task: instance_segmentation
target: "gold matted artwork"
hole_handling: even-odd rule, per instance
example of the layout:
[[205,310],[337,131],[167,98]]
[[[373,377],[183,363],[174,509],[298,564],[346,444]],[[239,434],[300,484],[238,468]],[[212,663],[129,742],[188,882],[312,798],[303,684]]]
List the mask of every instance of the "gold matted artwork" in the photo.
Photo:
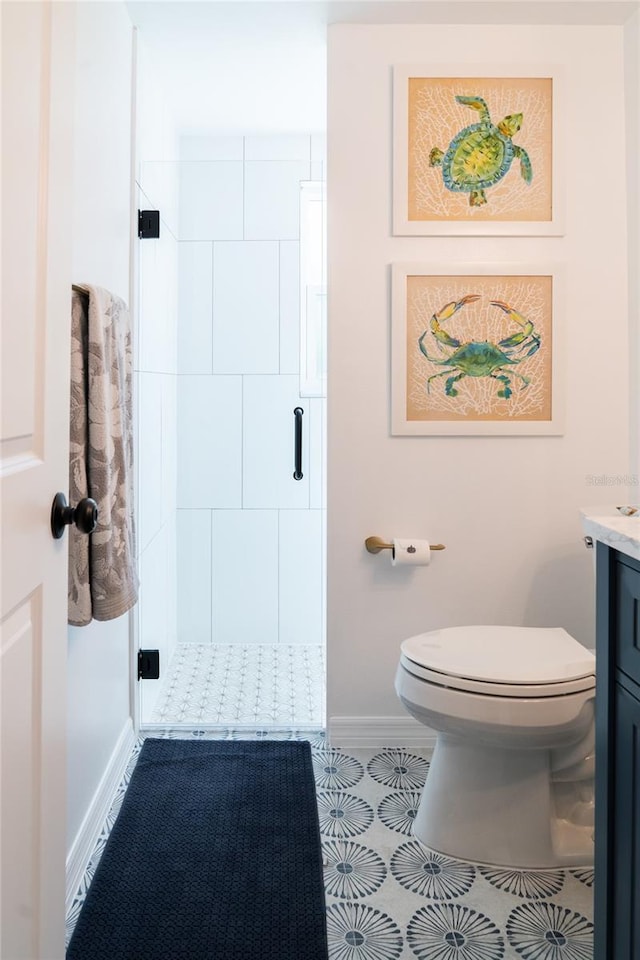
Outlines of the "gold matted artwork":
[[413,263],[393,265],[392,328],[393,351],[392,374],[392,434],[426,435],[512,435],[561,434],[560,345],[558,307],[561,281],[557,270],[516,264],[487,265],[467,264],[456,267],[422,267]]
[[433,235],[556,235],[562,232],[559,213],[557,104],[558,77],[550,70],[504,76],[498,71],[458,71],[442,68],[436,73],[415,68],[395,67],[394,72],[394,234]]

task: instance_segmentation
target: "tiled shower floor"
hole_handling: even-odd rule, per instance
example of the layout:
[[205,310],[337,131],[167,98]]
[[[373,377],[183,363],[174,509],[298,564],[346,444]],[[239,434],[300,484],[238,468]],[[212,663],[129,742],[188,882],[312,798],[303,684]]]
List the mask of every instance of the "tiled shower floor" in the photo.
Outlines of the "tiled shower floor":
[[[564,870],[513,870],[488,867],[430,852],[411,837],[412,816],[429,767],[428,756],[415,749],[387,748],[356,750],[331,749],[320,732],[311,739],[325,867],[325,883],[330,960],[591,960],[593,953],[592,899],[593,871],[588,868]],[[138,744],[66,923],[70,937],[90,881],[120,806],[139,748]],[[306,739],[297,730],[270,732],[255,729],[251,731],[226,731],[227,739],[250,738]],[[215,736],[200,729],[181,736]]]
[[177,647],[167,670],[165,679],[150,718],[144,717],[145,721],[166,726],[199,724],[225,726],[253,725],[322,728],[325,723],[325,668],[323,647],[319,645],[291,644],[208,644],[182,644]]

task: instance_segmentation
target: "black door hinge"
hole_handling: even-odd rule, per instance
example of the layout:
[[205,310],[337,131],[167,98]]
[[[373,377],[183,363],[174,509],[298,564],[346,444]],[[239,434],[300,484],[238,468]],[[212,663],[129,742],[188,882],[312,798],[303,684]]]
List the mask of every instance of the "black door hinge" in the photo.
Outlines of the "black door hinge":
[[140,239],[159,238],[160,234],[160,215],[159,211],[153,210],[138,210],[138,236]]
[[138,680],[143,679],[159,679],[160,673],[160,665],[159,650],[147,650],[139,649],[138,654]]

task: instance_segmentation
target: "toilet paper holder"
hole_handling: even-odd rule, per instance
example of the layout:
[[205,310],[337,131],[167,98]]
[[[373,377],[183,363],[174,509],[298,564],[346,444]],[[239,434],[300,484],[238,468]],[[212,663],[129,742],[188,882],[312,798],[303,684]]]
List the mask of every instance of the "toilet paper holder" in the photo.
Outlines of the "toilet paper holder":
[[[375,554],[387,549],[393,549],[393,544],[386,542],[381,538],[376,536],[371,536],[365,539],[365,546],[368,552]],[[441,544],[430,544],[430,551],[445,550],[445,545]]]

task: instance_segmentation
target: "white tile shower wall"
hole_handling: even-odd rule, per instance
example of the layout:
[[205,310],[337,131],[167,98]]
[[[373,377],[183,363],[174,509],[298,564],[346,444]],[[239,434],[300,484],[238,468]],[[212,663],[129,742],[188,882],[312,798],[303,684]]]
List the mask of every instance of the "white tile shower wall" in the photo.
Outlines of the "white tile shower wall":
[[[147,372],[159,372],[175,374],[177,369],[176,356],[177,298],[178,273],[176,240],[162,218],[160,238],[143,240],[138,242],[139,270],[139,295],[140,309],[137,368]],[[145,197],[143,193],[138,199],[144,207]]]
[[320,510],[280,510],[279,518],[279,642],[290,644],[318,644],[322,643],[321,628],[322,574],[322,519]]
[[212,308],[213,286],[213,244],[209,242],[182,242],[178,244],[179,251],[178,272],[179,284],[178,332],[178,374],[212,374]]
[[213,370],[215,374],[274,374],[279,372],[279,244],[275,242],[215,243],[213,265]]
[[313,134],[311,137],[311,162],[324,164],[326,160],[327,146],[327,139],[326,134]]
[[298,241],[283,241],[279,243],[280,271],[279,296],[280,315],[279,334],[280,374],[298,374],[300,362],[300,269],[299,262],[300,250]]
[[241,506],[242,488],[242,378],[238,376],[185,376],[178,377],[178,508],[237,508]]
[[212,540],[213,624],[213,638],[216,643],[253,643],[266,644],[278,642],[278,510],[214,510],[213,516]]
[[241,240],[243,236],[243,163],[239,161],[220,161],[216,162],[180,162],[179,181],[180,185],[179,240]]
[[[283,136],[267,137],[184,137],[180,147],[180,221],[178,382],[178,590],[180,641],[200,643],[316,643],[322,635],[323,517],[319,509],[323,504],[322,437],[324,400],[299,399],[299,181],[309,179],[312,160],[320,172],[324,155],[324,136]],[[304,407],[304,481],[293,481],[294,406]]]
[[180,605],[180,641],[201,644],[210,644],[212,639],[212,533],[213,511],[180,509],[177,513],[177,574],[178,594]]
[[177,376],[166,374],[161,377],[162,387],[162,465],[161,469],[162,495],[162,524],[175,523],[175,514],[177,503]]
[[309,422],[309,506],[313,509],[322,509],[325,505],[325,490],[323,466],[326,458],[326,402],[324,398],[312,398],[304,400],[308,410]]
[[163,507],[162,486],[162,448],[163,440],[162,417],[162,375],[155,373],[137,373],[138,391],[138,410],[139,438],[138,449],[139,471],[142,494],[139,498],[138,507],[138,538],[141,552],[146,548],[159,531],[162,524]]
[[272,161],[250,161],[245,163],[244,237],[248,240],[295,240],[299,238],[299,182],[310,179],[310,162]]
[[[309,401],[299,397],[298,376],[243,376],[243,507],[248,508],[286,508],[309,509]],[[303,480],[297,481],[293,478],[294,464],[294,408],[300,406],[304,411],[302,422]]]

